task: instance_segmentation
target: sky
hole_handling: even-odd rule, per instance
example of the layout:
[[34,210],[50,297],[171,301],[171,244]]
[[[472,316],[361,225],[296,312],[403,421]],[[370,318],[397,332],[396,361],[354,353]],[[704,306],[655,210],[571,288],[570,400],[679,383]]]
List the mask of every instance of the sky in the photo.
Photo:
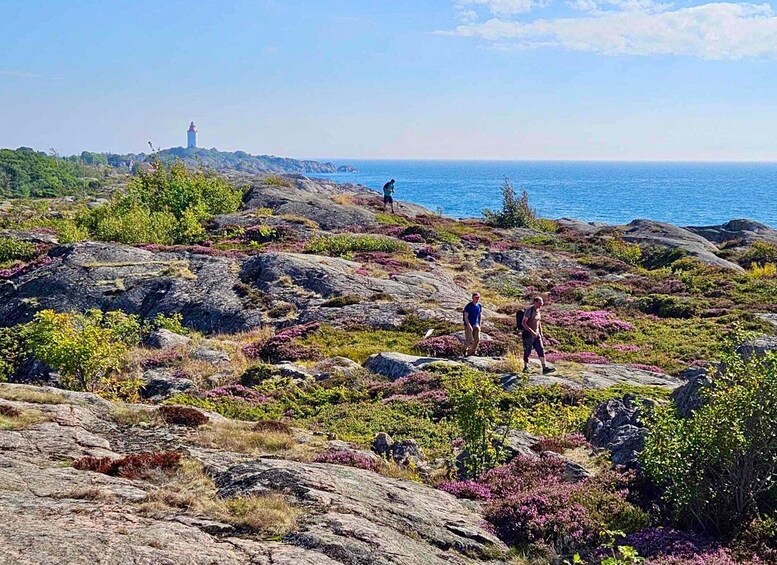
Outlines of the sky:
[[777,160],[777,2],[662,2],[651,0],[136,0],[0,0],[0,147],[28,146],[65,155],[86,151],[147,152],[149,141],[161,148],[184,145],[189,121],[197,122],[200,146],[301,158],[518,159],[598,160]]

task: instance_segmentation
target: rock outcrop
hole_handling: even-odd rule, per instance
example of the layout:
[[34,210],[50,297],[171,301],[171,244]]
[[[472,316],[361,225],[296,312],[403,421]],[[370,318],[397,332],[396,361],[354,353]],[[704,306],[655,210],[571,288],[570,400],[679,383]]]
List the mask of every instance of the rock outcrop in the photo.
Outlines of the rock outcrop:
[[720,250],[710,240],[689,230],[671,224],[649,220],[637,219],[621,228],[623,239],[632,243],[682,249],[689,255],[696,258],[705,263],[734,270],[741,271],[741,267],[735,263],[722,258],[715,254]]
[[121,310],[150,318],[159,313],[168,314],[181,313],[184,325],[205,332],[234,332],[250,329],[262,323],[262,312],[246,306],[235,290],[240,266],[237,260],[182,252],[158,252],[117,244],[87,242],[57,247],[50,251],[51,262],[13,279],[13,285],[0,286],[0,317],[4,326],[29,321],[36,311],[47,308],[63,311],[97,308],[103,310]]
[[717,226],[688,226],[685,229],[706,239],[716,244],[734,244],[738,246],[749,245],[758,241],[777,244],[777,230],[773,229],[766,225],[752,220],[744,219],[736,219]]
[[608,401],[598,406],[587,423],[586,436],[592,446],[607,450],[610,454],[610,459],[616,467],[633,468],[638,465],[638,456],[644,447],[646,430],[640,419],[641,404],[645,402],[628,395],[621,399],[616,399]]
[[[116,422],[112,405],[92,394],[8,384],[0,386],[0,406],[37,414],[37,421],[21,429],[0,431],[0,562],[26,565],[66,563],[70,565],[159,564],[227,565],[346,565],[368,563],[381,565],[503,563],[507,548],[484,527],[475,505],[415,482],[384,477],[372,472],[333,464],[301,462],[244,455],[189,446],[186,430],[173,428],[142,428]],[[131,451],[157,451],[175,449],[201,461],[213,476],[222,497],[269,493],[281,494],[302,512],[295,529],[278,541],[264,540],[206,516],[171,509],[168,513],[144,513],[141,506],[158,487],[144,480],[128,479],[74,469],[68,461],[86,456],[117,458]],[[28,396],[36,402],[5,399]]]

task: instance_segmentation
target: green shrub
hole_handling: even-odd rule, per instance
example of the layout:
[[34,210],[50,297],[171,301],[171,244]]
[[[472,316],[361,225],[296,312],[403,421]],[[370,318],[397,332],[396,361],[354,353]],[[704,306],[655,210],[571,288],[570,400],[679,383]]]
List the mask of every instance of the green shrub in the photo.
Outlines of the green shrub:
[[27,261],[35,257],[38,253],[38,249],[36,245],[32,243],[15,239],[14,238],[0,237],[0,264],[15,261]]
[[651,478],[664,489],[664,498],[680,525],[695,527],[722,537],[731,536],[755,517],[769,515],[777,510],[777,361],[777,354],[752,355],[746,360],[736,354],[732,343],[731,351],[724,356],[724,370],[712,380],[712,385],[703,392],[705,402],[688,418],[682,418],[670,407],[659,407],[648,421],[649,432],[641,459],[642,465]]
[[637,308],[643,312],[665,318],[691,318],[697,314],[700,309],[700,305],[699,301],[693,299],[682,297],[658,294],[652,294],[638,298],[636,302]]
[[27,148],[20,148],[16,150],[6,149],[0,149],[0,197],[7,198],[40,197],[51,197],[72,194],[85,186],[82,167],[73,162]]
[[498,455],[493,446],[492,436],[500,415],[499,408],[499,399],[501,390],[496,384],[492,376],[482,372],[463,368],[445,371],[444,383],[449,396],[460,435],[464,441],[467,455],[465,466],[468,477],[476,477],[498,463]]
[[383,236],[355,234],[336,234],[338,235],[318,236],[308,241],[304,249],[306,253],[320,254],[334,256],[347,256],[354,252],[410,253],[410,248],[406,243],[393,238]]
[[222,178],[201,171],[192,172],[182,163],[167,164],[156,162],[151,172],[142,171],[131,181],[128,191],[115,197],[109,204],[90,211],[80,218],[80,224],[91,232],[98,239],[132,244],[143,243],[169,244],[174,243],[191,243],[201,240],[205,234],[204,223],[214,215],[234,212],[239,208],[243,194]]
[[0,382],[4,382],[14,375],[18,368],[28,355],[27,348],[20,325],[9,328],[0,328]]
[[668,267],[677,261],[687,256],[687,251],[678,247],[674,248],[659,246],[648,246],[642,250],[641,265],[647,269],[652,270]]
[[182,335],[187,335],[192,333],[182,322],[182,315],[179,313],[175,313],[171,315],[166,315],[162,313],[158,313],[157,315],[147,322],[148,329],[165,329],[174,333]]
[[777,245],[765,242],[755,242],[745,254],[740,259],[740,264],[745,267],[749,267],[754,263],[762,267],[768,263],[777,263]]
[[487,208],[483,212],[484,218],[486,223],[493,226],[503,228],[533,228],[537,219],[536,211],[529,205],[528,193],[524,190],[520,198],[516,194],[508,178],[505,177],[502,190],[502,207],[501,211],[493,211]]
[[109,378],[122,367],[129,346],[139,344],[141,328],[137,318],[117,311],[105,313],[95,309],[82,314],[70,313],[58,313],[52,310],[44,310],[37,313],[24,332],[29,349],[34,356],[61,373],[65,384],[75,389],[95,391],[108,384]]
[[642,250],[640,246],[636,244],[630,244],[619,238],[613,238],[605,240],[604,245],[609,254],[618,259],[634,266],[640,265],[642,261]]
[[333,308],[339,308],[350,305],[357,304],[361,302],[361,298],[356,295],[343,295],[341,296],[334,297],[322,303],[320,307]]

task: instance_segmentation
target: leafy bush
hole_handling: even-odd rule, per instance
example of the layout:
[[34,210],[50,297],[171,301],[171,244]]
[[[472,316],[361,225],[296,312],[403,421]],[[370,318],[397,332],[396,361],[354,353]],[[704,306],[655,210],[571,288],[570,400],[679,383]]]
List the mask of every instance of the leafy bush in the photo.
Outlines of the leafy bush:
[[682,259],[687,256],[687,251],[679,247],[648,246],[642,250],[641,265],[647,269],[652,270],[664,268],[668,267],[677,261]]
[[189,329],[182,324],[182,315],[179,313],[175,313],[169,316],[159,312],[155,317],[148,321],[147,325],[149,329],[165,329],[174,333],[182,335],[187,335],[191,333]]
[[696,315],[700,308],[699,302],[693,299],[675,296],[656,294],[650,294],[650,295],[638,298],[636,302],[637,308],[643,312],[665,318],[690,318]]
[[754,263],[760,266],[764,266],[768,263],[777,263],[777,245],[765,242],[755,242],[745,254],[740,259],[740,265],[747,267]]
[[605,249],[614,257],[631,265],[636,266],[640,265],[643,259],[642,248],[637,244],[630,244],[619,238],[613,238],[605,240],[604,245]]
[[318,236],[310,239],[304,248],[304,252],[334,256],[347,256],[354,252],[409,253],[411,250],[407,243],[388,237],[374,235],[354,234],[335,234],[337,235]]
[[455,336],[449,335],[426,338],[416,343],[414,347],[424,355],[443,358],[451,358],[461,356],[464,352],[464,344]]
[[320,324],[312,322],[305,324],[286,328],[267,340],[254,343],[243,348],[243,352],[246,357],[263,360],[271,363],[275,363],[284,360],[292,361],[302,359],[317,359],[321,357],[320,351],[315,346],[308,346],[292,343],[296,339],[303,337],[319,329]]
[[746,361],[734,352],[724,355],[724,370],[712,380],[712,385],[703,391],[705,402],[690,418],[682,419],[670,408],[658,408],[649,424],[649,432],[641,459],[643,467],[653,480],[664,489],[664,499],[679,524],[690,526],[724,537],[736,532],[756,516],[766,515],[777,510],[777,447],[774,440],[777,435],[777,354],[771,353],[762,356],[750,355]]
[[327,300],[321,304],[321,307],[334,308],[339,308],[350,305],[357,304],[361,302],[361,298],[356,295],[341,295]]
[[752,263],[750,269],[747,273],[752,277],[757,279],[764,278],[777,278],[777,264],[773,263],[766,263],[761,266],[756,263]]
[[159,406],[159,412],[165,422],[170,425],[179,425],[189,427],[197,427],[208,423],[209,418],[197,409],[185,406],[167,405]]
[[16,371],[28,355],[28,350],[24,338],[23,333],[18,326],[9,328],[0,328],[0,382],[6,381],[17,372]]
[[460,437],[464,440],[467,456],[464,462],[465,470],[469,476],[477,476],[497,463],[497,454],[493,446],[492,435],[499,417],[499,397],[500,389],[490,375],[477,371],[462,368],[448,371],[444,378],[445,386],[449,394],[454,415],[460,433]]
[[492,211],[486,208],[483,212],[486,223],[493,226],[503,228],[533,228],[537,219],[536,211],[529,205],[528,193],[524,190],[520,198],[516,196],[516,194],[508,178],[505,177],[502,190],[502,207],[501,211]]
[[80,218],[80,223],[98,239],[132,244],[143,243],[171,244],[176,243],[191,243],[201,240],[205,233],[203,224],[214,215],[230,213],[237,210],[242,200],[242,193],[220,177],[203,172],[192,172],[182,163],[167,164],[156,162],[151,172],[142,171],[132,181],[127,192],[116,196],[109,204],[90,211]]
[[13,261],[27,261],[34,258],[38,253],[38,247],[32,243],[12,238],[4,237],[0,237],[0,263],[7,263]]
[[138,345],[140,338],[140,325],[136,316],[130,316],[118,311],[104,313],[95,309],[82,314],[70,313],[58,313],[52,310],[44,310],[37,313],[24,332],[29,349],[34,356],[61,373],[66,385],[82,390],[95,391],[107,385],[110,376],[121,368],[129,346]]
[[171,473],[179,469],[181,457],[179,453],[171,451],[164,452],[146,453],[133,454],[116,460],[106,457],[101,458],[88,456],[74,461],[73,467],[79,470],[91,471],[113,476],[129,479],[145,479],[151,477],[157,472]]

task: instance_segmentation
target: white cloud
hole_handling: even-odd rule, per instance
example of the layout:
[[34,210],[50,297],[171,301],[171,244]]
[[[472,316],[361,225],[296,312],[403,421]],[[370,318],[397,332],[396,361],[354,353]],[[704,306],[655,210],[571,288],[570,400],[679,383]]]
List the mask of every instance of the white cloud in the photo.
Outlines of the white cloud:
[[486,21],[466,23],[447,33],[467,37],[476,37],[503,45],[525,48],[535,48],[549,46],[610,55],[622,54],[637,55],[683,55],[719,60],[755,57],[777,57],[777,14],[770,4],[720,2],[677,8],[650,0],[574,0],[576,9],[584,9],[584,14],[523,22],[497,15]]
[[455,5],[460,17],[471,19],[477,17],[477,13],[472,7],[485,7],[492,15],[499,16],[510,16],[531,11],[534,7],[541,4],[541,1],[531,0],[456,0]]

